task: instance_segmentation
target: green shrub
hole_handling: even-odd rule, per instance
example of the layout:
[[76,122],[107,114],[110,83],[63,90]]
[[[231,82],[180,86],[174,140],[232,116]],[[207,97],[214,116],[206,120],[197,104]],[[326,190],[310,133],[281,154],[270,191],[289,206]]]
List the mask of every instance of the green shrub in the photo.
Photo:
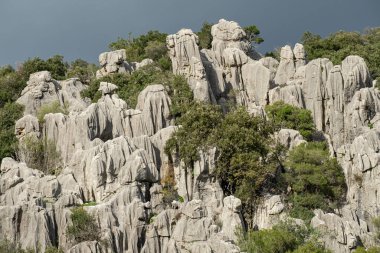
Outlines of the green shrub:
[[311,140],[312,136],[315,131],[315,127],[312,116],[310,111],[305,109],[299,108],[285,103],[281,101],[278,101],[271,105],[267,105],[265,109],[269,118],[272,122],[272,123],[276,130],[279,130],[283,128],[293,129],[298,130],[303,137],[307,140]]
[[380,76],[380,60],[379,53],[374,53],[380,51],[380,28],[372,28],[374,29],[369,29],[363,33],[353,32],[348,32],[340,31],[332,34],[324,38],[318,35],[309,32],[305,32],[301,40],[304,45],[308,60],[310,61],[317,58],[328,58],[335,64],[341,64],[341,61],[350,55],[358,55],[364,58],[369,68],[371,74],[374,79]]
[[81,205],[82,206],[95,206],[98,204],[94,201],[88,201],[90,202],[86,202]]
[[69,78],[79,78],[80,81],[85,84],[89,84],[92,80],[94,80],[96,76],[97,66],[94,64],[90,64],[82,59],[78,59],[72,62],[67,70],[66,77]]
[[0,108],[0,163],[3,158],[7,157],[11,157],[16,158],[17,139],[15,135],[15,121],[22,117],[23,112],[24,108],[23,106],[15,103],[5,103],[4,107]]
[[45,253],[64,253],[64,251],[60,248],[53,247],[49,246],[51,247],[47,247],[45,251]]
[[[242,251],[249,253],[271,253],[300,252],[314,252],[329,253],[320,245],[316,243],[313,231],[305,227],[289,222],[282,222],[272,228],[273,229],[265,229],[258,231],[249,231],[246,233],[239,232],[238,237],[238,244]],[[307,251],[315,248],[316,251]]]
[[167,34],[156,31],[150,31],[146,34],[133,38],[130,34],[128,39],[118,38],[118,40],[109,44],[109,48],[113,50],[126,49],[127,59],[130,62],[137,62],[142,60],[146,58],[150,58],[156,61],[162,57],[167,55],[166,40]]
[[274,182],[278,164],[277,150],[272,147],[271,135],[272,129],[263,118],[253,117],[247,112],[245,108],[238,108],[224,116],[219,106],[199,103],[194,103],[182,117],[177,121],[181,126],[171,137],[166,143],[165,152],[169,155],[176,152],[179,157],[185,164],[188,172],[192,172],[194,162],[198,160],[200,151],[208,151],[211,147],[216,147],[217,153],[216,169],[214,174],[221,182],[223,190],[227,194],[234,194],[242,200],[244,205],[243,209],[248,219],[252,217],[256,199],[264,189],[272,189],[276,187]]
[[24,138],[19,146],[19,155],[24,156],[26,164],[31,168],[39,170],[47,174],[51,174],[55,175],[59,174],[61,170],[60,168],[61,164],[60,159],[60,154],[55,145],[53,141],[44,139],[46,138],[40,139],[33,136],[28,136]]
[[67,106],[64,106],[64,108],[62,108],[59,102],[60,101],[56,101],[49,104],[43,105],[42,105],[37,112],[37,116],[38,120],[40,123],[44,123],[44,118],[46,114],[53,113],[59,113],[68,114]]
[[77,207],[72,209],[71,219],[73,224],[67,227],[67,234],[77,243],[85,241],[99,241],[100,237],[100,229],[96,222],[94,217],[81,207]]
[[192,168],[194,162],[199,159],[199,150],[207,150],[209,147],[208,139],[216,127],[220,124],[223,117],[220,107],[213,105],[200,103],[196,103],[177,121],[181,126],[166,143],[165,152],[170,155],[173,152],[178,152],[179,157],[188,167]]
[[326,211],[331,211],[343,202],[346,189],[344,174],[342,169],[335,158],[330,158],[328,147],[325,142],[313,142],[302,144],[289,152],[289,155],[285,163],[287,170],[285,174],[285,178],[293,193],[289,196],[289,200],[293,207],[290,213],[293,217],[309,220],[313,215],[311,210],[319,208]]
[[202,26],[200,31],[196,33],[199,39],[199,47],[202,49],[210,49],[212,46],[212,42],[213,38],[211,33],[211,29],[213,24],[206,22],[204,22]]
[[357,248],[352,252],[355,253],[380,253],[380,247],[371,247],[367,249],[366,249],[363,247],[359,247]]

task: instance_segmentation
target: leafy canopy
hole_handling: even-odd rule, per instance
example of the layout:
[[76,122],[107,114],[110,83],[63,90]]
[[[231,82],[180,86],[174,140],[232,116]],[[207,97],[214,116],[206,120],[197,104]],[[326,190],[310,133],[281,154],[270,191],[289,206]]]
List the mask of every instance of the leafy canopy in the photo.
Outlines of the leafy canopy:
[[293,217],[308,220],[314,216],[311,210],[320,209],[327,211],[331,211],[343,202],[346,189],[344,174],[342,169],[335,158],[330,158],[328,147],[325,142],[309,142],[311,143],[302,144],[290,151],[285,164],[287,171],[284,175],[287,183],[291,188],[292,192],[289,197],[289,201],[293,207],[289,214]]
[[371,74],[374,79],[380,77],[380,28],[372,28],[374,29],[369,29],[363,33],[353,32],[348,32],[340,31],[323,38],[319,35],[314,34],[310,32],[305,32],[300,40],[304,45],[308,60],[312,60],[318,58],[328,58],[335,64],[341,64],[341,61],[350,55],[358,55],[364,58],[369,68]]
[[297,225],[288,221],[289,222],[281,222],[273,227],[272,229],[265,229],[258,231],[253,231],[251,230],[246,233],[242,233],[238,234],[238,244],[242,251],[249,253],[283,253],[287,252],[302,253],[306,252],[319,253],[327,253],[331,252],[327,250],[315,240],[315,235],[313,231],[303,226]]
[[267,114],[269,118],[272,122],[276,130],[279,130],[285,128],[298,130],[303,137],[307,140],[311,140],[312,136],[315,131],[315,127],[313,119],[310,111],[306,109],[296,107],[285,103],[281,101],[278,101],[271,105],[267,105],[265,108]]
[[100,229],[94,217],[87,212],[83,207],[77,207],[72,209],[71,219],[73,224],[67,227],[67,232],[70,237],[77,243],[88,241],[99,241]]
[[161,67],[162,67],[168,70],[171,67],[170,60],[167,54],[168,50],[166,46],[166,40],[167,34],[156,31],[149,31],[148,33],[141,35],[137,37],[132,37],[130,33],[127,39],[122,38],[118,38],[118,40],[109,44],[109,48],[112,50],[126,49],[127,60],[130,62],[138,62],[146,58],[149,58],[160,63]]

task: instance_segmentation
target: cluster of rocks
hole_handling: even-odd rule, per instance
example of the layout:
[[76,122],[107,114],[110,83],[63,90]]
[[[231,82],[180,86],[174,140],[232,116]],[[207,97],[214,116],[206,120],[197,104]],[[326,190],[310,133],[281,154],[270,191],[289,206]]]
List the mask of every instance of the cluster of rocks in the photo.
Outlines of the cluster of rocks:
[[[194,165],[194,169],[191,174],[176,154],[172,154],[172,162],[164,151],[165,143],[177,128],[170,114],[171,100],[163,85],[150,85],[139,94],[136,108],[131,108],[115,94],[118,86],[102,81],[99,90],[103,93],[98,102],[91,104],[80,96],[80,91],[86,87],[77,79],[54,81],[48,71],[32,74],[17,103],[25,105],[25,116],[16,122],[15,132],[21,145],[28,135],[53,142],[61,155],[62,171],[57,177],[27,167],[21,155],[21,162],[9,158],[3,159],[0,170],[0,241],[5,239],[18,243],[24,248],[38,249],[43,252],[50,245],[60,246],[65,252],[159,252],[163,253],[182,252],[241,252],[236,243],[235,229],[244,227],[240,200],[232,196],[225,197],[219,182],[212,176],[216,160],[216,149],[198,153],[200,158]],[[368,69],[363,59],[357,56],[349,56],[339,65],[335,66],[327,59],[317,59],[307,63],[303,46],[299,44],[282,47],[280,62],[270,57],[261,58],[252,50],[244,31],[236,22],[221,20],[212,29],[212,49],[199,49],[197,35],[187,28],[167,37],[167,44],[174,74],[185,75],[196,100],[223,105],[232,100],[246,107],[254,115],[266,116],[263,107],[280,100],[311,111],[318,130],[323,131],[331,147],[331,153],[336,156],[343,168],[348,189],[346,205],[334,213],[326,213],[317,209],[310,225],[322,232],[325,245],[336,252],[348,252],[362,244],[368,247],[374,244],[372,219],[380,215],[380,199],[378,195],[380,150],[380,125],[378,120],[380,109],[380,94],[373,86]],[[71,208],[95,201],[96,205],[82,207],[93,216],[101,231],[100,240],[75,243],[66,232],[71,223]],[[256,208],[253,222],[257,229],[269,228],[288,217],[281,195],[266,195]],[[97,73],[97,78],[117,73],[130,73],[152,62],[148,59],[138,63],[127,63],[125,50],[102,53],[99,57],[100,69]],[[274,138],[290,149],[305,142],[298,131],[283,128]],[[177,192],[185,202],[164,203],[163,179],[168,175],[172,175]],[[43,124],[36,119],[37,110],[53,101],[68,109],[69,114],[55,113],[45,114]]]
[[145,59],[140,62],[133,62],[129,63],[127,60],[127,55],[125,49],[118,50],[109,52],[105,52],[99,55],[99,63],[101,68],[96,72],[96,77],[99,78],[112,74],[121,73],[130,73],[140,68],[148,65],[153,63],[153,60],[149,59]]

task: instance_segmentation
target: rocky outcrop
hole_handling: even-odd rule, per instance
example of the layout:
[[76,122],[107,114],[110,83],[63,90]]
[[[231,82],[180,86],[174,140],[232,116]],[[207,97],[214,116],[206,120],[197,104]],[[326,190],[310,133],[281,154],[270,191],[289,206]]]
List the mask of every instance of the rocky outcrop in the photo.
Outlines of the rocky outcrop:
[[[62,171],[57,175],[47,175],[11,158],[3,158],[0,170],[0,241],[6,239],[19,244],[23,248],[39,249],[43,253],[48,246],[59,246],[66,252],[142,252],[146,253],[199,252],[241,252],[237,246],[236,229],[245,227],[241,211],[242,202],[234,196],[225,196],[219,181],[213,176],[218,154],[215,148],[199,152],[199,159],[188,169],[175,152],[169,156],[164,151],[166,142],[177,129],[170,114],[171,100],[162,84],[149,85],[139,94],[136,108],[132,108],[115,94],[117,85],[101,81],[99,89],[103,94],[97,103],[90,104],[79,96],[85,86],[76,79],[54,81],[49,72],[43,71],[31,75],[26,87],[17,102],[26,106],[25,116],[16,122],[15,132],[21,143],[27,136],[53,142],[62,157]],[[331,154],[336,155],[345,175],[347,187],[346,205],[329,214],[317,209],[310,225],[319,231],[326,246],[336,252],[350,252],[359,245],[372,246],[374,231],[373,218],[380,215],[378,191],[380,151],[380,94],[373,86],[365,61],[358,56],[349,56],[339,65],[335,66],[327,59],[315,59],[307,64],[303,45],[297,43],[293,50],[289,45],[282,48],[280,62],[270,57],[259,59],[254,58],[244,30],[237,23],[222,19],[212,27],[212,48],[199,50],[197,35],[188,29],[182,29],[176,34],[167,36],[167,43],[174,73],[185,76],[196,100],[211,103],[219,103],[226,112],[230,102],[245,106],[251,115],[265,117],[264,106],[280,100],[311,111],[318,130],[324,132],[331,148]],[[256,229],[270,228],[282,220],[289,219],[302,225],[302,221],[289,218],[283,196],[264,193],[262,200],[254,205],[252,225]],[[71,213],[75,206],[82,206],[94,219],[100,230],[99,241],[74,242],[67,232],[67,227],[72,224]],[[102,53],[99,57],[101,68],[97,73],[98,78],[117,73],[129,73],[152,63],[149,58],[139,63],[128,63],[125,50]],[[281,129],[274,136],[277,143],[291,149],[305,142],[299,132],[291,129]],[[35,117],[40,107],[57,102],[68,111],[67,115],[60,113],[46,113],[42,123]],[[170,201],[164,200],[169,191],[174,196]],[[171,189],[164,188],[170,183]]]
[[276,133],[276,137],[275,138],[278,142],[279,143],[285,147],[290,150],[299,145],[306,142],[303,138],[301,134],[297,131],[292,129],[281,129],[280,131]]
[[80,93],[85,87],[79,80],[74,78],[62,81],[57,81],[52,78],[50,72],[46,71],[42,71],[30,75],[27,85],[22,92],[20,97],[16,102],[25,106],[24,115],[36,115],[40,108],[45,105],[50,105],[55,102],[59,103],[62,108],[67,108],[67,109],[80,111],[87,107],[88,103],[81,99]]
[[194,94],[194,99],[205,102],[214,102],[214,96],[211,90],[206,76],[205,69],[201,60],[201,57],[198,45],[198,36],[189,29],[182,29],[176,34],[167,36],[167,46],[169,50],[169,54],[172,62],[173,73],[185,76]]
[[276,84],[281,85],[286,85],[287,82],[293,79],[294,75],[296,71],[296,67],[294,61],[294,55],[292,50],[290,46],[289,47],[288,45],[283,47],[282,46],[280,55],[281,59],[277,70],[276,75],[274,80]]
[[343,208],[341,216],[333,213],[325,213],[320,210],[315,210],[315,215],[311,221],[311,226],[321,233],[321,240],[326,247],[336,252],[348,253],[362,244],[362,243],[368,247],[374,245],[372,233],[368,233],[368,226],[365,221],[356,216],[356,214],[347,208]]

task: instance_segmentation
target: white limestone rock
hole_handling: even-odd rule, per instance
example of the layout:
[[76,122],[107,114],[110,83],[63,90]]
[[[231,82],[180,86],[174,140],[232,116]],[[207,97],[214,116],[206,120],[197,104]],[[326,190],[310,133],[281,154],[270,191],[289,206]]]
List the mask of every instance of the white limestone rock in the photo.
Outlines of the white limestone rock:
[[116,50],[114,51],[101,53],[99,56],[99,63],[101,67],[96,73],[96,77],[99,78],[112,74],[117,73],[129,73],[133,70],[132,69],[126,58],[126,52],[125,48],[120,50]]
[[282,129],[276,134],[276,138],[279,143],[288,149],[292,149],[303,143],[306,143],[302,136],[298,131],[291,129]]
[[296,71],[296,68],[294,60],[294,55],[292,50],[290,46],[288,45],[287,45],[281,48],[281,55],[280,53],[281,58],[274,80],[277,85],[285,85],[288,81],[292,80]]

